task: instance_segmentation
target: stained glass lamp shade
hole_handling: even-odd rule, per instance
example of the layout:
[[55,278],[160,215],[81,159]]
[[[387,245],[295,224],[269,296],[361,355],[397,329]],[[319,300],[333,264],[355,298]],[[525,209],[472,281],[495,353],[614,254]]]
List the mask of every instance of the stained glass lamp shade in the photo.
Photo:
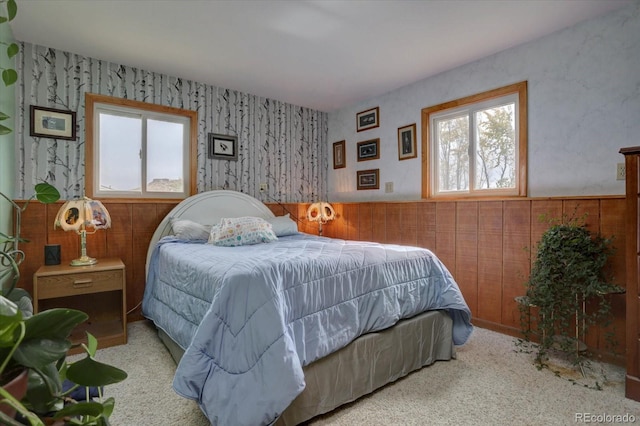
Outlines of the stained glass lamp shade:
[[111,219],[107,210],[101,202],[85,197],[83,199],[67,201],[60,209],[57,214],[55,219],[54,228],[59,227],[66,231],[75,231],[80,235],[81,243],[81,256],[71,262],[71,266],[84,266],[96,264],[97,259],[87,256],[86,249],[86,235],[95,233],[98,229],[106,229],[111,227]]
[[310,205],[307,211],[307,220],[314,222],[318,222],[319,226],[319,235],[322,235],[322,225],[330,221],[335,219],[335,212],[333,208],[330,203],[326,202],[317,202]]

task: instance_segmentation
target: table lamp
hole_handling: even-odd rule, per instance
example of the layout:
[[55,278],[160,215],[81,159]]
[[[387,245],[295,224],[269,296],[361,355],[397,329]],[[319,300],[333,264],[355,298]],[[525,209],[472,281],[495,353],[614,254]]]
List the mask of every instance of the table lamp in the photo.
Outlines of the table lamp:
[[307,219],[312,222],[318,222],[319,226],[319,235],[322,236],[322,225],[330,221],[335,219],[335,212],[333,208],[330,203],[326,202],[317,202],[310,205],[307,211]]
[[87,233],[94,234],[97,230],[110,228],[111,224],[111,219],[107,210],[101,202],[83,196],[83,199],[77,200],[72,200],[65,202],[58,212],[54,224],[54,229],[60,227],[66,231],[75,231],[80,235],[81,245],[81,256],[71,261],[71,266],[84,266],[96,264],[97,260],[88,256],[86,252],[86,237]]

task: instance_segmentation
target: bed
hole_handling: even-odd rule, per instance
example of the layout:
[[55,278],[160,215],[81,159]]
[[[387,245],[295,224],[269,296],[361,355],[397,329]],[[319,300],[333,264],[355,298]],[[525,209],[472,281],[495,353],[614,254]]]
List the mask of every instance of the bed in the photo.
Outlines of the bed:
[[[257,199],[236,191],[216,190],[195,195],[178,204],[160,223],[152,238],[147,255],[147,279],[142,307],[144,316],[154,322],[161,338],[178,364],[172,387],[182,396],[196,400],[212,425],[299,424],[354,400],[423,366],[455,357],[455,346],[464,344],[472,332],[471,314],[457,285],[444,265],[429,251],[421,248],[334,239],[300,233],[289,217],[275,217],[270,209]],[[238,229],[246,218],[254,223],[268,223],[275,236],[256,244],[237,244],[230,247],[207,243],[201,229],[209,230],[215,224],[219,237],[226,222]],[[203,228],[176,231],[184,222]]]

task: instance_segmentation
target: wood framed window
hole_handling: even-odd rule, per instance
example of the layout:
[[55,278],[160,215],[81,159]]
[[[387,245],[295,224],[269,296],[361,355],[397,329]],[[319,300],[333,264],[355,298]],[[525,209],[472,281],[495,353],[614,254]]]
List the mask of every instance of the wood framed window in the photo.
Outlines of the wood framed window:
[[195,193],[197,150],[197,112],[137,101],[87,93],[85,97],[86,127],[86,156],[85,191],[88,197],[119,199],[183,199]]
[[422,198],[505,197],[527,196],[527,81],[422,109]]

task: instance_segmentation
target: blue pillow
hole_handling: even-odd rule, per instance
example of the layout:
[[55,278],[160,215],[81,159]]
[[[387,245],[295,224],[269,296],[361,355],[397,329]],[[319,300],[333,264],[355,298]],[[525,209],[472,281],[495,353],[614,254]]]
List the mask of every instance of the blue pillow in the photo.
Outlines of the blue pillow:
[[290,218],[290,214],[288,213],[285,215],[266,219],[272,226],[273,231],[277,237],[285,236],[295,234],[299,232],[298,227],[296,222]]

